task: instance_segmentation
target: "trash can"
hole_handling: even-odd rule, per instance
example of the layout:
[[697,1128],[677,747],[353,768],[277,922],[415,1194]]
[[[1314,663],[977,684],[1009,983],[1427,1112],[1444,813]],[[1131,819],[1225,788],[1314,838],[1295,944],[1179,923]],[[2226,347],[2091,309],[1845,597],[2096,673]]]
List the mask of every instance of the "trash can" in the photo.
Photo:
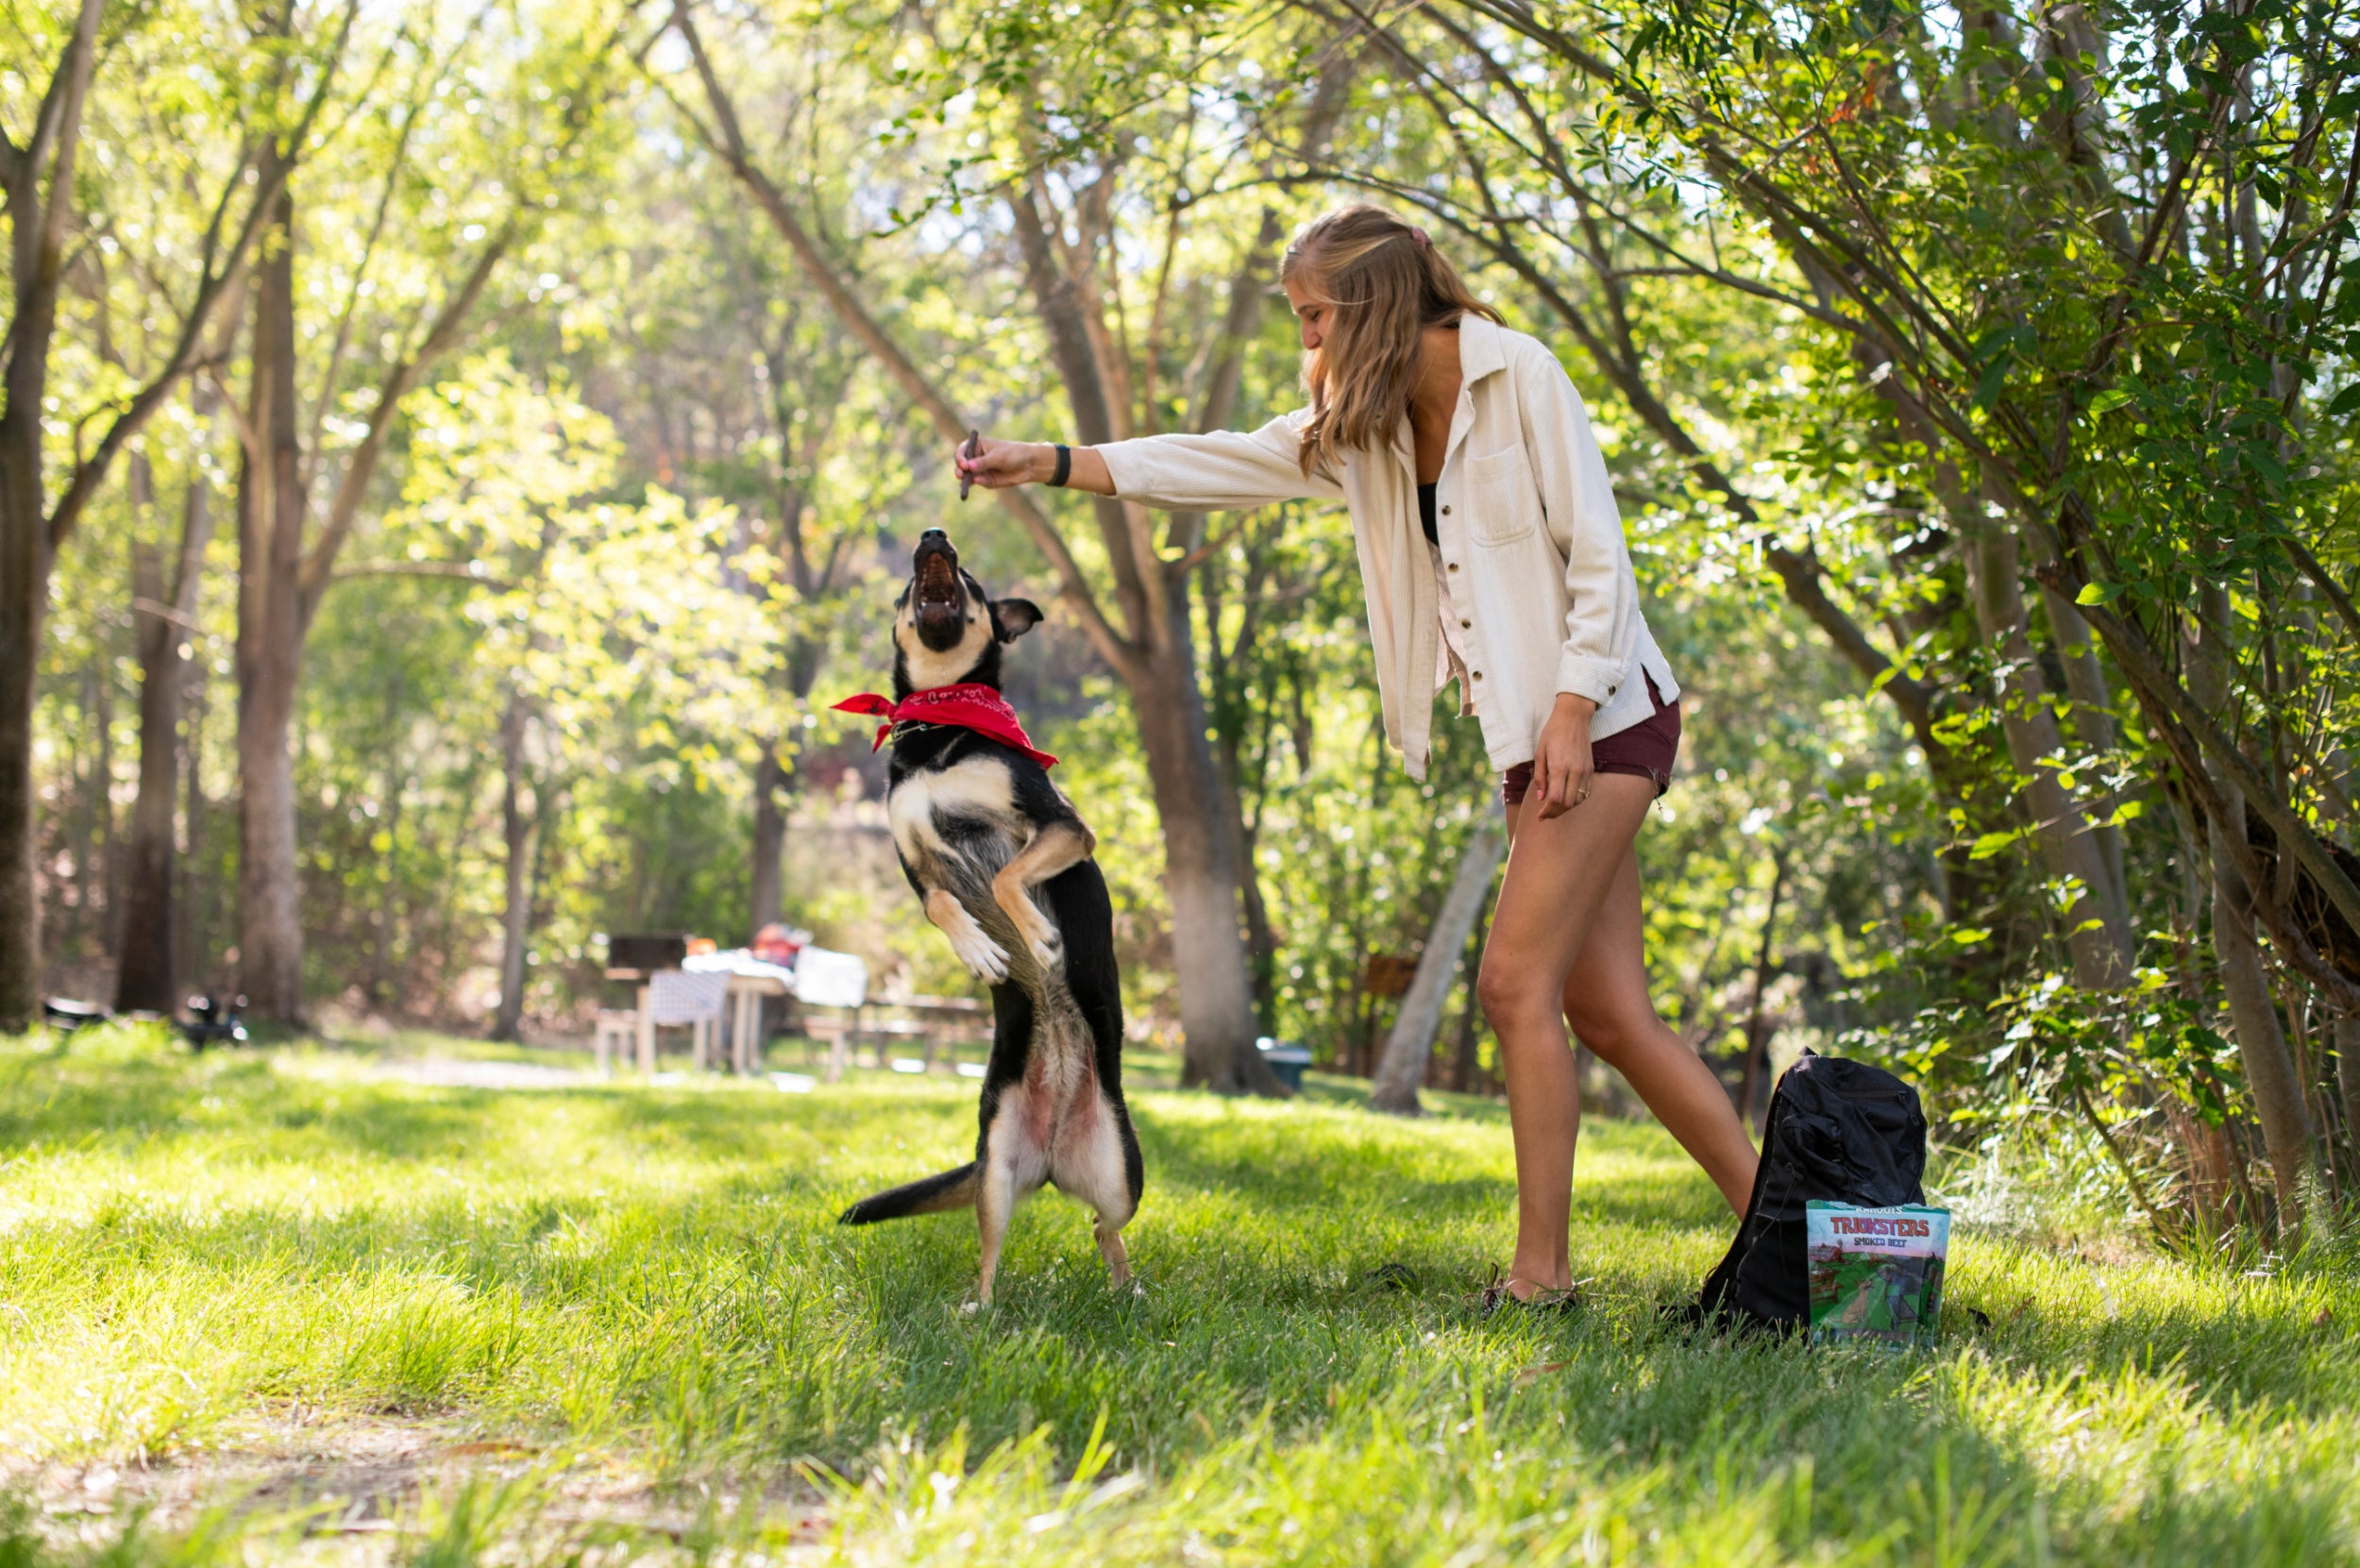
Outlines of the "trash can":
[[1278,1079],[1291,1090],[1301,1090],[1304,1071],[1312,1062],[1312,1054],[1308,1049],[1294,1043],[1264,1037],[1257,1039],[1256,1046],[1261,1058]]

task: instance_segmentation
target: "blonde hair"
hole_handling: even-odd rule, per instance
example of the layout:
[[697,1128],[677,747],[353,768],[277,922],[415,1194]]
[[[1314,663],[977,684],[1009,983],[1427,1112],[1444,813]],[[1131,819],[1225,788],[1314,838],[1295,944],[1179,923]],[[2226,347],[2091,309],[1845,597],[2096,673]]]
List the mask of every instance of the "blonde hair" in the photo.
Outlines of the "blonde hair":
[[1306,475],[1346,450],[1366,450],[1389,442],[1410,403],[1422,329],[1473,313],[1498,323],[1501,314],[1479,300],[1423,231],[1377,207],[1354,203],[1312,221],[1290,244],[1279,270],[1282,282],[1301,281],[1328,311],[1320,347],[1306,353],[1302,379],[1311,400],[1311,416],[1302,431],[1300,460]]

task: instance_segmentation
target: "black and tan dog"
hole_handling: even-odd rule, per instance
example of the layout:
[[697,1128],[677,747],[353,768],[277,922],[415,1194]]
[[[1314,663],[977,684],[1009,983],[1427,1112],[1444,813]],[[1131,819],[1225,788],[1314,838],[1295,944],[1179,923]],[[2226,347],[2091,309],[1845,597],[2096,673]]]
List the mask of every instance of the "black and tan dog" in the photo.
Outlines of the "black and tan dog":
[[927,531],[914,552],[911,582],[896,603],[893,703],[864,698],[840,706],[892,717],[887,814],[902,865],[926,913],[971,972],[992,984],[995,1035],[981,1097],[979,1139],[972,1163],[862,1200],[840,1217],[849,1225],[974,1206],[981,1234],[979,1301],[986,1305],[1013,1208],[1048,1181],[1095,1210],[1095,1238],[1118,1287],[1131,1277],[1121,1232],[1136,1210],[1143,1187],[1142,1162],[1121,1088],[1121,1012],[1109,897],[1093,855],[1095,841],[1000,697],[1002,648],[1038,622],[1038,608],[1021,599],[990,600],[940,531]]

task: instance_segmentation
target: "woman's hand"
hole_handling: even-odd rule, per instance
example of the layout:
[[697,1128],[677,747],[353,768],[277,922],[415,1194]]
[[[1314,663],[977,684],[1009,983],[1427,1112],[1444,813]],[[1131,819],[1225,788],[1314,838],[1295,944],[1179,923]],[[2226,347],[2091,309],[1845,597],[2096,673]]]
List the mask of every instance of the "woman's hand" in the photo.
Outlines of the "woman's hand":
[[977,452],[970,458],[963,445],[954,451],[954,465],[959,476],[989,489],[1010,488],[1032,482],[1045,482],[1054,472],[1054,448],[1047,444],[989,440],[979,440]]
[[[1048,483],[1054,476],[1057,453],[1053,444],[980,439],[976,453],[970,458],[962,445],[953,450],[955,475],[988,489],[1011,488],[1029,483]],[[1092,447],[1072,447],[1067,488],[1110,497],[1116,492],[1104,460]]]
[[1560,692],[1538,739],[1529,801],[1540,803],[1540,819],[1545,821],[1559,817],[1587,799],[1594,777],[1589,728],[1597,705],[1589,699]]

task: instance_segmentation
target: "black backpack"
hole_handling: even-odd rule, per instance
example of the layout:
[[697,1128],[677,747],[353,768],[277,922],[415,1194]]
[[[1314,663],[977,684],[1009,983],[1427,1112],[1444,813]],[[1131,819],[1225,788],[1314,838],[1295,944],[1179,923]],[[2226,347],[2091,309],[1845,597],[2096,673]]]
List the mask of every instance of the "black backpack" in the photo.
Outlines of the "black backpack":
[[1779,1079],[1770,1104],[1758,1172],[1739,1232],[1722,1261],[1705,1279],[1694,1317],[1746,1328],[1792,1332],[1809,1321],[1806,1205],[1814,1200],[1878,1207],[1922,1203],[1927,1127],[1915,1090],[1890,1072],[1858,1060],[1820,1056],[1808,1050]]

